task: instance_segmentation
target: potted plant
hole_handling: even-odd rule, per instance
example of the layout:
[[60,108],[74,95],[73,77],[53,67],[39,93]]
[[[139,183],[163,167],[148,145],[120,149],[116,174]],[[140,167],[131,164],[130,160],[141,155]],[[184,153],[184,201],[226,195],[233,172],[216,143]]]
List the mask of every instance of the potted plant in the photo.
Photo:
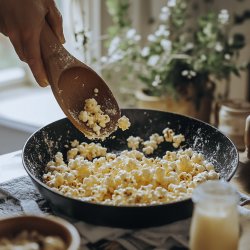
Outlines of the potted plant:
[[[212,103],[215,98],[227,98],[229,93],[229,80],[232,73],[239,76],[239,72],[245,66],[237,63],[237,58],[245,43],[244,36],[240,34],[232,34],[231,29],[233,25],[227,10],[223,9],[219,13],[210,12],[199,17],[195,16],[196,23],[191,24],[192,15],[189,13],[188,0],[169,0],[159,14],[159,19],[155,21],[153,33],[148,34],[146,42],[141,42],[141,36],[131,26],[128,16],[129,0],[118,1],[114,0],[107,0],[108,8],[115,24],[110,27],[107,53],[102,59],[103,72],[107,75],[115,77],[122,85],[124,80],[126,85],[131,84],[132,89],[136,94],[138,107],[156,108],[190,115],[208,122]],[[222,92],[214,94],[219,84],[223,84]]]

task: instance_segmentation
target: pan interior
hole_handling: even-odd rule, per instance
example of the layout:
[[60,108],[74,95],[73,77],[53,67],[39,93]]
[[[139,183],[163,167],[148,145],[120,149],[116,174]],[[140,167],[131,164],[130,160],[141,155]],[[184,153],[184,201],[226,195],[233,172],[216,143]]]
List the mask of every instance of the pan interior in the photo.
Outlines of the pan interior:
[[[163,129],[168,127],[174,130],[176,134],[182,133],[185,137],[186,141],[182,144],[184,148],[190,148],[203,154],[208,161],[214,164],[216,171],[219,172],[222,179],[228,180],[232,177],[236,170],[238,162],[238,154],[235,146],[228,138],[215,128],[203,122],[184,116],[172,113],[151,110],[123,109],[121,114],[127,116],[131,122],[131,126],[128,130],[124,131],[119,130],[112,134],[109,138],[104,141],[95,141],[100,143],[108,149],[108,152],[118,152],[127,149],[127,138],[130,136],[139,136],[146,141],[153,133],[162,134]],[[69,122],[68,118],[64,118],[48,125],[39,130],[30,137],[24,147],[23,154],[23,160],[26,170],[37,179],[42,181],[42,176],[44,172],[46,164],[51,160],[58,151],[62,152],[65,156],[68,149],[66,146],[72,141],[76,139],[81,142],[91,142]],[[172,151],[177,150],[169,143],[162,143],[153,156],[162,156],[166,150]]]

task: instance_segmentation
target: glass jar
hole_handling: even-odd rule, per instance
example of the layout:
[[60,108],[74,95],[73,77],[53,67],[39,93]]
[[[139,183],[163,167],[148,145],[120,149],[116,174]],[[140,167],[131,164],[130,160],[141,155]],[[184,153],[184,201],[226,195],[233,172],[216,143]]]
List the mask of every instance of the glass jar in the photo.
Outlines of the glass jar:
[[190,230],[190,250],[237,250],[239,237],[239,223],[237,205],[239,198],[236,191],[229,183],[222,181],[208,181],[205,183],[201,184],[194,190],[192,199],[195,205]]
[[237,149],[241,151],[245,149],[244,139],[244,135],[245,123],[247,116],[250,115],[250,103],[248,102],[243,101],[239,100],[233,100],[225,102],[221,104],[218,116],[218,129],[226,135],[233,141],[237,148]]

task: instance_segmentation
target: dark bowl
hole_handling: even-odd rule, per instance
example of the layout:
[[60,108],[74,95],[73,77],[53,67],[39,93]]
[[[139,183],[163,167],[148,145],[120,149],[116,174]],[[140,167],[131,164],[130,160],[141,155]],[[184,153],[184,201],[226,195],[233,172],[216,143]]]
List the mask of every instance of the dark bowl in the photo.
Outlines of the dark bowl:
[[26,215],[21,216],[15,216],[3,218],[0,219],[0,238],[6,237],[10,239],[14,237],[24,231],[35,231],[44,236],[56,236],[61,238],[64,242],[66,246],[66,250],[75,250],[79,249],[80,245],[80,237],[77,231],[74,226],[65,220],[54,216],[42,216]]

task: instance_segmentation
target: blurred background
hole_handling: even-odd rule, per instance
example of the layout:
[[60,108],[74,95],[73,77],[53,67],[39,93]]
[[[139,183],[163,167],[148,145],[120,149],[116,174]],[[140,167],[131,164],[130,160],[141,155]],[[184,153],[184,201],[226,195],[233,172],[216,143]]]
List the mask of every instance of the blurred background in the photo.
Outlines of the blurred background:
[[[63,16],[66,41],[65,47],[77,58],[91,66],[103,76],[109,85],[122,108],[129,107],[150,108],[179,113],[197,118],[216,126],[232,138],[240,150],[244,150],[244,143],[243,139],[245,119],[250,113],[250,42],[250,8],[248,0],[148,0],[74,0],[62,1],[58,0],[57,4]],[[21,149],[29,136],[35,131],[41,127],[64,116],[55,100],[49,87],[42,89],[35,81],[27,65],[19,60],[12,46],[7,38],[0,34],[0,154],[6,153]]]

